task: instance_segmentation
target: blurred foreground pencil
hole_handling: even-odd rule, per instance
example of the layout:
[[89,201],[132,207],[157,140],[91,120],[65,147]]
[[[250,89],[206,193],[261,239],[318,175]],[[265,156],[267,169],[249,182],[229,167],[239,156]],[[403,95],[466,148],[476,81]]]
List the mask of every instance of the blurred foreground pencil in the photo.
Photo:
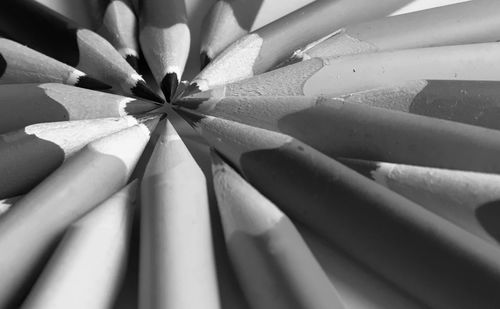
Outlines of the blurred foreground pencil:
[[109,41],[128,63],[136,70],[138,70],[139,47],[137,40],[137,20],[132,3],[128,0],[88,0],[89,14],[93,19],[94,24],[93,29]]
[[3,198],[27,192],[63,163],[66,159],[74,154],[90,142],[141,123],[147,121],[148,117],[137,119],[131,116],[120,118],[111,118],[61,122],[35,124],[18,131],[0,135],[0,170],[4,176],[0,178],[0,198]]
[[16,308],[40,271],[51,250],[69,225],[124,186],[128,180],[158,120],[154,118],[148,121],[92,142],[65,163],[19,201],[13,208],[0,218],[0,274],[0,308]]
[[21,198],[22,198],[22,195],[18,196],[17,196],[4,199],[0,200],[0,216],[5,213]]
[[69,226],[64,235],[22,306],[21,309],[64,309],[68,308],[77,309],[107,309],[113,306],[118,291],[121,286],[127,264],[128,246],[134,210],[133,205],[136,196],[137,182],[135,181],[129,185],[113,195],[94,209]]
[[[242,0],[218,0],[213,5],[205,17],[200,35],[201,41],[200,58],[201,70],[218,55],[229,45],[249,32],[277,19],[297,9],[307,3],[304,1],[290,0],[281,2],[277,6],[273,1],[259,0],[250,1]],[[266,4],[274,6],[272,10],[265,10]]]
[[468,308],[472,307],[493,308],[500,306],[500,295],[496,292],[500,287],[500,249],[430,212],[418,205],[350,169],[289,136],[209,116],[201,117],[188,113],[182,113],[211,145],[237,168],[252,185],[293,219],[306,225],[317,233],[323,236],[357,260],[431,308]]
[[198,107],[195,112],[207,114],[290,135],[318,150],[332,157],[346,157],[454,169],[494,173],[500,173],[500,131],[444,120],[358,104],[348,103],[333,99],[302,97],[228,97],[217,102],[213,100]]
[[291,221],[279,209],[244,180],[217,155],[213,151],[212,156],[212,169],[215,190],[227,246],[232,263],[247,299],[254,309],[322,308],[329,308],[336,309],[345,308],[336,290],[314,257]]
[[340,57],[315,58],[278,69],[238,82],[219,87],[205,92],[195,94],[185,98],[200,98],[216,96],[302,96],[316,96],[320,95],[331,96],[337,96],[370,89],[389,86],[408,80],[430,79],[441,80],[485,80],[496,81],[500,80],[500,42],[424,48],[381,52]]
[[399,15],[387,17],[354,25],[350,25],[340,30],[327,39],[314,46],[296,51],[289,62],[294,62],[319,57],[341,56],[390,50],[437,46],[467,44],[497,41],[500,37],[500,20],[497,15],[500,10],[500,2],[495,0],[480,0],[455,4]]
[[45,84],[17,84],[0,86],[0,133],[15,130],[34,123],[74,120],[94,119],[99,118],[120,117],[145,113],[159,107],[151,101],[144,101],[128,97],[83,89],[54,83]]
[[175,308],[182,309],[201,308],[220,309],[218,286],[213,249],[208,200],[205,176],[169,121],[163,121],[160,136],[146,169],[141,186],[141,236],[139,304],[141,309]]
[[26,83],[47,82],[54,82],[77,86],[78,87],[93,89],[109,89],[111,87],[95,79],[76,69],[32,49],[11,40],[4,38],[0,38],[0,84]]
[[188,56],[190,44],[190,32],[187,23],[186,9],[184,0],[143,0],[142,3],[140,23],[140,41],[143,53],[156,80],[164,94],[167,101],[170,101],[175,93],[181,79]]
[[150,90],[143,79],[120,55],[109,42],[94,32],[79,26],[56,12],[33,0],[2,0],[0,4],[0,32],[8,37],[17,41],[71,66],[90,74],[109,83],[126,94],[130,94],[159,102],[164,101]]
[[434,168],[370,161],[347,159],[342,159],[341,162],[380,184],[412,200],[433,212],[482,238],[495,244],[500,243],[500,230],[497,223],[491,224],[500,220],[499,202],[500,198],[500,191],[497,187],[500,183],[500,175]]
[[362,104],[443,119],[500,130],[500,81],[472,81],[450,80],[415,80],[402,82],[389,87],[378,88],[344,95],[338,98],[345,102]]
[[382,0],[378,1],[362,0],[340,0],[336,1],[315,1],[243,37],[229,46],[197,76],[192,81],[187,93],[204,90],[253,76],[267,71],[276,65],[296,49],[308,43],[324,36],[349,23],[354,23],[385,15],[412,1],[409,0]]

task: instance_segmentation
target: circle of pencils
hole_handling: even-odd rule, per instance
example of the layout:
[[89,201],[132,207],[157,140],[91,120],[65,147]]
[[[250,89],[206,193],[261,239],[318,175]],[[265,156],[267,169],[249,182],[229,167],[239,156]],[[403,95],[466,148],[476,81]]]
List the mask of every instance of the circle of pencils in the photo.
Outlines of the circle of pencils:
[[496,0],[450,1],[459,2],[398,15],[388,15],[420,0],[252,0],[78,0],[65,2],[69,9],[78,1],[88,21],[68,19],[50,0],[1,0],[0,5],[0,309],[136,309],[231,309],[500,308],[500,36],[500,2]]

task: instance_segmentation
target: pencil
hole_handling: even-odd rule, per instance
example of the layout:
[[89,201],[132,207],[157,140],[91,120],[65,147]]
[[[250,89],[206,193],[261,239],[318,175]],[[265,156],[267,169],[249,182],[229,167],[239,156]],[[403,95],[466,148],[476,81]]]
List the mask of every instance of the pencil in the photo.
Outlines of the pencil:
[[141,154],[158,119],[154,118],[148,121],[92,142],[50,175],[42,182],[19,201],[13,208],[0,218],[0,274],[0,287],[0,308],[16,308],[40,271],[49,254],[68,226],[125,185]]
[[142,3],[140,23],[140,41],[144,56],[156,80],[163,92],[167,100],[170,101],[175,93],[182,76],[189,52],[190,42],[190,32],[187,23],[186,9],[184,0],[144,0]]
[[84,88],[102,90],[112,88],[106,84],[95,79],[76,69],[16,42],[5,38],[0,38],[0,84],[27,83],[53,82],[66,84]]
[[250,77],[267,71],[276,65],[292,52],[303,45],[322,37],[347,24],[384,16],[411,1],[407,0],[385,0],[376,2],[365,0],[340,0],[336,1],[315,1],[261,28],[246,35],[229,46],[200,73],[195,77],[186,93],[204,90]]
[[150,101],[145,101],[123,96],[73,87],[55,83],[47,83],[43,84],[22,84],[0,85],[0,133],[12,131],[32,124],[46,122],[67,121],[116,117],[141,114],[156,109],[158,105]]
[[500,295],[496,292],[500,286],[500,250],[470,233],[435,215],[403,197],[381,186],[299,141],[285,135],[209,116],[201,117],[184,111],[183,115],[205,139],[213,147],[241,172],[252,185],[293,219],[307,226],[371,270],[431,308],[494,308],[500,304]]
[[500,2],[493,0],[483,0],[481,1],[471,1],[434,8],[405,14],[387,17],[354,25],[349,25],[336,32],[327,39],[309,48],[300,49],[295,52],[288,63],[310,59],[316,57],[342,56],[347,55],[402,49],[438,46],[493,42],[497,41],[500,34],[500,22],[496,13],[500,10]]
[[342,157],[453,169],[492,173],[498,173],[500,169],[500,131],[455,122],[364,105],[344,102],[333,99],[302,97],[239,97],[223,99],[219,102],[212,102],[212,108],[207,111],[200,107],[194,111],[290,135],[333,158]]
[[205,17],[203,23],[200,35],[201,40],[200,57],[201,69],[202,69],[233,42],[245,35],[250,31],[257,29],[283,16],[288,14],[306,4],[306,1],[285,1],[281,2],[277,6],[273,1],[259,0],[254,1],[236,0],[218,0],[213,5]]
[[68,158],[73,155],[90,142],[141,123],[150,118],[137,119],[131,116],[121,118],[111,118],[61,122],[36,124],[28,126],[20,130],[0,135],[0,169],[5,176],[0,178],[0,198],[8,197],[19,194],[26,193],[62,164]]
[[204,92],[186,96],[186,98],[200,98],[214,96],[303,96],[338,96],[359,91],[388,86],[408,80],[430,79],[441,80],[500,80],[500,42],[489,43],[423,48],[381,52],[340,57],[315,58],[278,69],[238,82],[226,85]]
[[[347,159],[342,159],[340,162],[364,175],[378,183],[402,195],[470,232],[494,244],[498,244],[500,240],[500,229],[490,223],[498,216],[492,212],[491,205],[495,205],[500,199],[500,192],[497,185],[500,181],[500,175],[434,168],[370,161]],[[490,221],[482,214],[490,214]]]
[[33,0],[6,0],[0,2],[0,32],[10,38],[60,61],[110,83],[115,89],[129,95],[134,95],[159,102],[164,101],[150,90],[143,79],[120,55],[109,42],[91,30],[83,28],[56,12]]
[[220,308],[218,285],[215,266],[206,182],[204,175],[170,122],[166,120],[161,125],[161,134],[146,169],[141,186],[141,238],[140,261],[140,287],[139,298],[140,308],[149,309],[172,308],[184,309],[197,308]]
[[0,216],[5,213],[21,198],[22,198],[22,195],[18,196],[17,196],[4,199],[0,200]]
[[109,41],[126,61],[137,71],[139,58],[139,48],[137,40],[137,20],[132,3],[128,0],[90,0],[88,4],[90,11],[90,15],[94,18],[93,22],[95,31]]
[[362,104],[443,119],[499,130],[500,124],[498,110],[500,106],[500,81],[472,81],[450,80],[414,80],[399,83],[392,86],[379,88],[343,95],[337,99],[347,102]]
[[90,308],[99,309],[111,308],[121,286],[126,268],[130,234],[134,209],[133,204],[136,194],[137,182],[135,181],[116,193],[85,215],[69,226],[64,235],[23,304],[21,309],[36,308],[47,308],[56,309],[61,308],[86,309]]
[[335,288],[329,280],[289,218],[272,203],[244,180],[216,154],[212,151],[212,170],[217,200],[227,246],[231,261],[247,299],[253,308],[346,308],[342,302]]

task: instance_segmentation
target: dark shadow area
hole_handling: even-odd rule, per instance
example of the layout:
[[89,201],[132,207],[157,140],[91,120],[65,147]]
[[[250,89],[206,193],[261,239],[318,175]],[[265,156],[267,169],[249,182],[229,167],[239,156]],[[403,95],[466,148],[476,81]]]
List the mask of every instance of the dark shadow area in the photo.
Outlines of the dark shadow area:
[[500,200],[492,201],[480,206],[476,209],[475,214],[477,219],[488,234],[489,234],[495,239],[500,242]]

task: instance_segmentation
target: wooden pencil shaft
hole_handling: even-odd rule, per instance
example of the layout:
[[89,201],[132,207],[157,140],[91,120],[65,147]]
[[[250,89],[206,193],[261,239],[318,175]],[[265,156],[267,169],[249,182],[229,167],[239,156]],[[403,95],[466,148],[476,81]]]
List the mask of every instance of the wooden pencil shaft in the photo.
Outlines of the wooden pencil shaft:
[[310,48],[299,53],[302,57],[309,58],[316,57],[339,56],[377,51],[424,47],[491,42],[497,41],[500,34],[500,24],[496,13],[500,8],[499,2],[492,0],[484,0],[482,1],[471,1],[405,14],[387,17],[380,19],[346,27],[328,39]]

